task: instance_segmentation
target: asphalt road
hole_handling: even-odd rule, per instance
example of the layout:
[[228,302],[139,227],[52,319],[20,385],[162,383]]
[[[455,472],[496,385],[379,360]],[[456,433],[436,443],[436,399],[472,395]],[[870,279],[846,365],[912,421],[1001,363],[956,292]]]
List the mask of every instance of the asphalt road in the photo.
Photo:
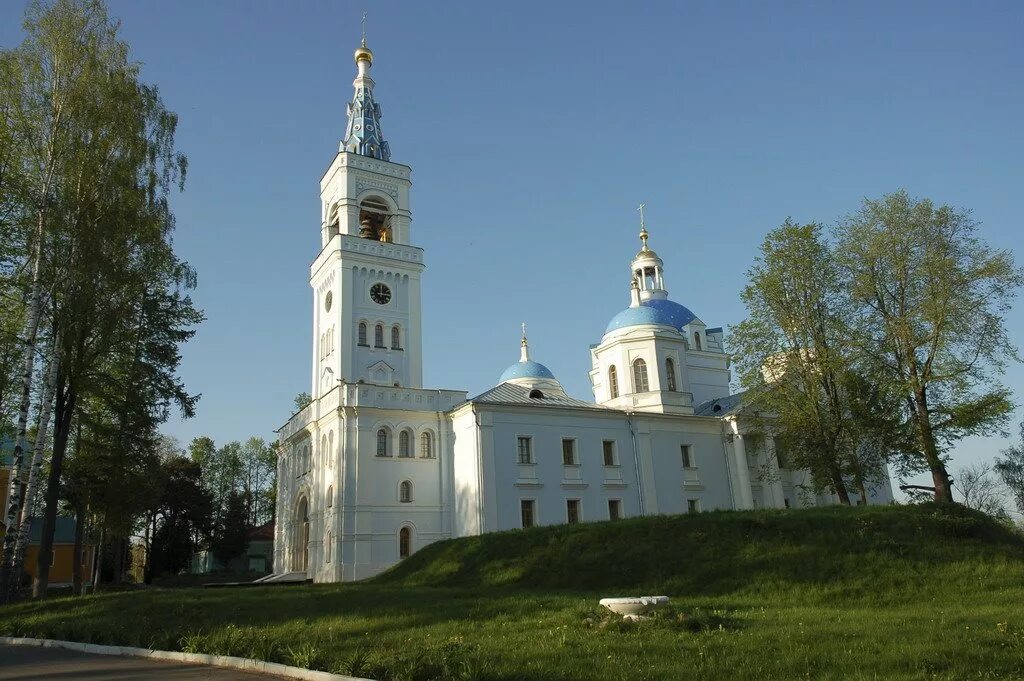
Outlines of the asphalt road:
[[0,645],[0,680],[95,680],[164,680],[177,681],[205,679],[216,681],[270,681],[281,677],[216,667],[107,655],[95,655],[54,648]]

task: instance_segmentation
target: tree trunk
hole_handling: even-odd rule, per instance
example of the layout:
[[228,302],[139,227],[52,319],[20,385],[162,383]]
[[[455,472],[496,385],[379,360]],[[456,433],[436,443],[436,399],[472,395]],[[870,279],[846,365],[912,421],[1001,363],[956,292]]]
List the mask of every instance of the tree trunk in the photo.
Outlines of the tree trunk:
[[47,372],[39,419],[33,456],[29,470],[28,482],[25,488],[22,514],[17,530],[10,533],[16,535],[12,568],[13,578],[11,596],[15,593],[20,582],[29,541],[29,537],[34,516],[38,493],[42,462],[44,455],[51,413],[58,367],[58,361],[55,356],[51,361]]
[[76,389],[69,384],[65,390],[66,378],[62,377],[57,380],[57,397],[55,405],[55,426],[53,448],[48,482],[36,579],[33,584],[33,598],[40,598],[45,596],[48,584],[54,533],[59,497],[63,462],[66,451],[76,399]]
[[935,489],[934,500],[939,503],[953,503],[952,491],[947,470],[937,447],[929,416],[927,397],[924,389],[920,388],[914,392],[915,409],[914,414],[919,438],[923,453],[931,471],[933,483]]
[[102,574],[103,547],[106,540],[106,529],[102,528],[97,547],[94,549],[92,571],[92,590],[94,595],[97,593]]
[[849,494],[846,484],[838,467],[833,467],[830,471],[830,475],[833,486],[841,504],[847,506],[851,505]]
[[[28,416],[30,409],[38,329],[40,320],[42,288],[40,274],[42,254],[42,213],[40,213],[36,247],[33,256],[33,271],[28,313],[22,335],[25,353],[22,374],[22,392],[18,415],[16,439],[12,462],[4,524],[7,529],[17,527],[23,504],[22,485]],[[13,573],[14,554],[17,533],[8,530],[4,536],[2,562],[0,569],[0,601],[5,601],[17,588],[19,575]]]
[[85,514],[83,506],[79,503],[76,508],[75,517],[76,521],[73,556],[73,593],[76,597],[82,594],[82,585],[83,581],[82,568],[83,545]]

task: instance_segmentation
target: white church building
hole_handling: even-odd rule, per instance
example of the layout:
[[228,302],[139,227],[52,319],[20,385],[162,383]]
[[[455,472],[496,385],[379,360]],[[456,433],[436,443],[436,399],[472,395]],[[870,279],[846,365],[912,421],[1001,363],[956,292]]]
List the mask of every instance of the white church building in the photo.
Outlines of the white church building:
[[[364,43],[355,53],[357,71],[344,139],[321,181],[321,249],[309,269],[313,301],[312,401],[280,427],[274,574],[323,582],[358,580],[378,573],[436,540],[539,525],[612,520],[639,515],[692,513],[713,509],[779,508],[835,503],[804,486],[805,473],[787,469],[770,436],[746,432],[738,395],[730,395],[730,361],[723,349],[723,331],[669,298],[664,261],[649,247],[647,230],[640,228],[641,248],[632,259],[628,306],[612,318],[599,342],[591,348],[593,403],[568,396],[550,370],[531,357],[524,329],[519,359],[502,372],[494,387],[472,398],[466,392],[427,388],[422,385],[421,280],[427,258],[411,237],[410,167],[394,162],[380,127],[381,112],[370,73],[374,55]],[[889,503],[893,496],[887,480],[868,502]]]

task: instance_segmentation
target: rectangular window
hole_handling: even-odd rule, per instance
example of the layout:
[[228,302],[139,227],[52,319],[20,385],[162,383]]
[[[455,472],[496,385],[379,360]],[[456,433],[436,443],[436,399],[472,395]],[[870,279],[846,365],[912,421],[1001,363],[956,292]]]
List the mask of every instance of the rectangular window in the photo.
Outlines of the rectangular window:
[[580,500],[576,499],[569,499],[567,502],[567,522],[570,524],[575,524],[580,522]]
[[688,513],[700,513],[700,501],[697,499],[688,499]]
[[682,464],[684,468],[691,468],[695,467],[692,452],[692,445],[681,445],[681,452]]
[[532,450],[532,438],[524,436],[518,436],[518,462],[521,464],[534,464]]
[[521,517],[522,527],[525,528],[533,527],[535,524],[535,500],[521,500]]
[[616,499],[608,500],[609,520],[618,520],[622,517],[621,506],[621,500]]
[[604,466],[616,466],[615,447],[615,441],[611,440],[605,440],[603,443],[603,462]]
[[576,440],[568,438],[562,438],[562,447],[563,465],[574,465],[578,463],[576,456]]

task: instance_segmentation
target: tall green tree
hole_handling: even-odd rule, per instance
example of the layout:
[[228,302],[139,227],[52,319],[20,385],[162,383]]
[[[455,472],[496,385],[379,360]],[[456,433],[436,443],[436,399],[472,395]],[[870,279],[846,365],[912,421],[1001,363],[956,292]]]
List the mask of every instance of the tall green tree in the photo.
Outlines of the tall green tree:
[[887,383],[907,404],[907,420],[914,430],[916,457],[930,469],[937,502],[953,502],[944,454],[950,445],[966,435],[991,433],[1005,423],[1012,408],[1009,391],[997,381],[1006,362],[1017,359],[1017,352],[1008,335],[1003,318],[1024,278],[1009,252],[990,248],[977,234],[977,224],[967,211],[912,198],[901,191],[863,202],[862,209],[839,226],[839,261],[850,282],[851,295],[859,311],[856,335],[861,357],[871,362],[873,379]]
[[784,442],[790,465],[810,471],[817,491],[827,490],[835,493],[843,505],[851,502],[845,475],[853,452],[850,445],[850,415],[844,394],[844,374],[850,362],[844,324],[846,311],[843,284],[820,224],[798,224],[789,220],[766,236],[759,255],[748,274],[749,282],[740,295],[748,310],[748,318],[731,330],[730,343],[742,385],[747,388],[747,411],[769,417],[761,422]]

